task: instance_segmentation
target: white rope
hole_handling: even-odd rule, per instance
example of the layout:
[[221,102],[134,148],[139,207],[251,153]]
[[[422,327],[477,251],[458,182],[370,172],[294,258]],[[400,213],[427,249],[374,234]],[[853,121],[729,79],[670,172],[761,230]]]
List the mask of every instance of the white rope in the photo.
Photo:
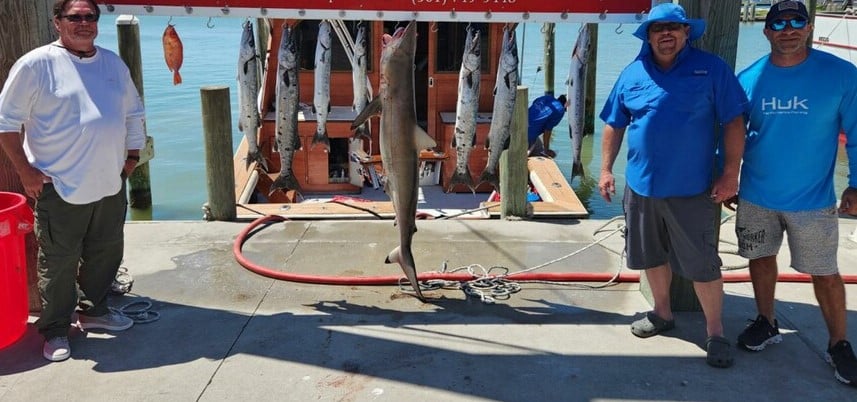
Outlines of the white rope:
[[[625,223],[620,223],[612,230],[605,229],[617,220],[624,220],[624,216],[618,216],[611,219],[593,231],[593,238],[601,233],[609,231],[578,250],[546,262],[511,273],[509,268],[501,266],[493,266],[487,269],[479,264],[473,264],[462,266],[449,270],[445,261],[439,273],[453,273],[465,271],[475,279],[466,281],[430,280],[419,282],[420,290],[427,291],[445,289],[461,289],[468,297],[478,297],[483,303],[492,304],[499,300],[508,300],[512,294],[520,292],[522,288],[518,281],[510,280],[506,277],[534,271],[570,258],[594,246],[599,245],[608,251],[620,256],[619,263],[614,275],[605,282],[592,285],[588,284],[550,281],[527,280],[523,282],[548,284],[574,287],[593,290],[605,288],[614,285],[622,270],[625,257],[624,247],[620,252],[601,244],[607,239],[618,233],[625,233]],[[399,283],[400,291],[411,294],[409,282],[404,278],[400,278]],[[731,266],[723,265],[720,270],[725,271],[747,268],[747,263]],[[736,246],[735,250],[720,251],[720,253],[737,254],[737,243],[721,239],[720,242]],[[730,214],[721,220],[721,226],[736,215]],[[498,270],[503,270],[501,274],[492,273]]]

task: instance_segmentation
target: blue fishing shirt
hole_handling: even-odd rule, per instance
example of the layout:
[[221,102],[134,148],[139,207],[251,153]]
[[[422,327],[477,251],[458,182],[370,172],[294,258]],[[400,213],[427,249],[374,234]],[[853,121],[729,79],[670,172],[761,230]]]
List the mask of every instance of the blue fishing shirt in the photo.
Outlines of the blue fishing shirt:
[[600,119],[616,129],[626,128],[627,150],[626,184],[640,195],[659,198],[697,195],[709,189],[713,181],[716,153],[723,126],[742,114],[748,101],[731,68],[716,55],[686,45],[679,53],[673,65],[667,71],[657,67],[647,49],[649,45],[644,43],[643,50],[636,60],[627,66],[619,76],[600,114]]
[[528,142],[531,146],[538,137],[546,130],[552,130],[562,119],[565,113],[565,109],[564,105],[551,95],[545,95],[535,99],[528,110]]
[[748,112],[748,128],[739,191],[740,197],[760,206],[780,211],[802,211],[824,208],[836,204],[833,179],[837,155],[839,131],[843,128],[848,137],[846,149],[849,163],[849,186],[857,188],[857,71],[857,67],[831,54],[810,48],[808,58],[800,64],[789,67],[779,67],[772,64],[767,56],[762,57],[737,75],[750,101]]

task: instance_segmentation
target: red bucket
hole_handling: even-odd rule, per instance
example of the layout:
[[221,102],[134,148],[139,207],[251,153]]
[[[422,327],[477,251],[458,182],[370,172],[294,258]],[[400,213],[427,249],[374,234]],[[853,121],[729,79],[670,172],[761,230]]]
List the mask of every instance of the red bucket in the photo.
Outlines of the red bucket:
[[20,338],[25,332],[28,314],[27,264],[26,260],[24,236],[33,230],[33,213],[23,195],[15,193],[0,192],[0,349],[12,344]]

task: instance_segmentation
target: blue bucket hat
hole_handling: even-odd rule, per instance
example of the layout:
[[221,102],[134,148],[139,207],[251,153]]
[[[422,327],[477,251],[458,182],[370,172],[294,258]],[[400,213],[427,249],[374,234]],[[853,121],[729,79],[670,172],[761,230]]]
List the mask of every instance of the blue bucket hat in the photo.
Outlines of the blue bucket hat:
[[650,24],[661,22],[676,22],[690,25],[689,40],[693,41],[702,36],[705,30],[705,22],[700,19],[688,19],[684,10],[680,5],[672,3],[661,3],[650,10],[646,21],[642,23],[634,33],[634,35],[644,41],[648,40],[648,28]]

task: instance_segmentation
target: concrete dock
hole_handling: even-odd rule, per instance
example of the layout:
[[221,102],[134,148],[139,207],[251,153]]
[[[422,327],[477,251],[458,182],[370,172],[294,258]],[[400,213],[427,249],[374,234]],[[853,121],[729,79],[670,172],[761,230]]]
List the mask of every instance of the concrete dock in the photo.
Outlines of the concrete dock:
[[[52,364],[41,357],[42,339],[31,322],[22,340],[0,351],[0,401],[656,401],[857,401],[857,389],[838,383],[824,357],[828,335],[810,283],[779,283],[777,313],[784,341],[756,354],[734,348],[735,337],[756,314],[750,282],[727,283],[723,317],[727,337],[733,342],[734,366],[724,370],[705,364],[703,316],[698,312],[676,312],[676,330],[642,340],[630,334],[629,324],[651,308],[634,281],[595,289],[596,282],[520,283],[522,290],[488,304],[457,289],[428,290],[425,304],[394,286],[323,285],[289,282],[259,276],[237,264],[232,243],[249,222],[160,222],[128,222],[124,264],[134,279],[132,293],[110,298],[117,308],[135,301],[148,301],[161,318],[118,333],[73,330],[70,334],[71,359]],[[559,259],[535,272],[628,273],[620,254],[624,240],[616,234],[578,253],[598,238],[613,234],[621,222],[598,220],[511,221],[495,220],[419,221],[413,248],[419,273],[440,270],[445,262],[448,271],[474,264],[476,272],[496,266],[515,272]],[[247,259],[258,265],[286,272],[343,277],[402,276],[397,265],[383,265],[384,257],[397,243],[397,229],[388,221],[288,221],[257,229],[242,248]],[[857,220],[841,218],[839,266],[843,274],[857,275],[857,243],[849,239]],[[733,223],[727,220],[722,229],[724,264],[741,266],[746,261],[727,253],[735,241]],[[857,285],[847,285],[849,335],[857,342]],[[791,274],[785,249],[779,257],[781,272]]]

